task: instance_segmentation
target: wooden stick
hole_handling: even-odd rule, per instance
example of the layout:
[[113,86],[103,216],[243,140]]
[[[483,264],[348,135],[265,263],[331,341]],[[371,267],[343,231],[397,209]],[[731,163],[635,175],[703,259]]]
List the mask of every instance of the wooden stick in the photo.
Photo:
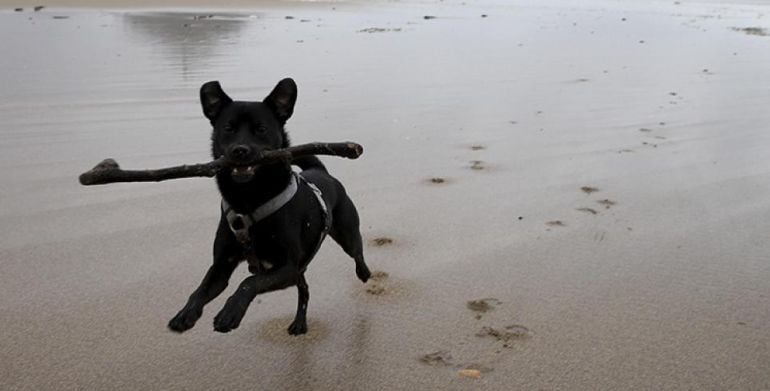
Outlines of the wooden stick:
[[[152,170],[122,170],[114,159],[105,159],[92,169],[80,175],[79,180],[82,185],[98,185],[119,182],[154,182],[172,179],[194,177],[213,177],[222,169],[230,167],[223,156],[213,161],[207,163],[177,166]],[[361,145],[352,142],[338,143],[325,143],[315,142],[276,150],[264,151],[253,161],[248,165],[260,165],[273,163],[281,161],[289,161],[297,157],[311,155],[326,155],[339,156],[351,159],[356,159],[364,152]]]

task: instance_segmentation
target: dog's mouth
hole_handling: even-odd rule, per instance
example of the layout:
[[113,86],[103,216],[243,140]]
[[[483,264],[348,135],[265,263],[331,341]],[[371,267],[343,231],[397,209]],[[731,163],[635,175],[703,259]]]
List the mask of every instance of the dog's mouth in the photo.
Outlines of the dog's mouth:
[[234,181],[238,183],[245,183],[249,181],[254,177],[255,171],[257,167],[255,164],[251,166],[240,166],[232,168],[231,172],[231,176]]

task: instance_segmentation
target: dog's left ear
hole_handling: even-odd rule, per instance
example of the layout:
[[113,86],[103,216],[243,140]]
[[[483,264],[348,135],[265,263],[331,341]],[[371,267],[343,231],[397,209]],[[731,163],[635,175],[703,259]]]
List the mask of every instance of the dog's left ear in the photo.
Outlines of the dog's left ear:
[[268,96],[264,99],[263,103],[267,104],[281,122],[284,122],[290,118],[293,113],[294,106],[297,98],[297,86],[293,79],[289,78],[285,78],[279,82]]

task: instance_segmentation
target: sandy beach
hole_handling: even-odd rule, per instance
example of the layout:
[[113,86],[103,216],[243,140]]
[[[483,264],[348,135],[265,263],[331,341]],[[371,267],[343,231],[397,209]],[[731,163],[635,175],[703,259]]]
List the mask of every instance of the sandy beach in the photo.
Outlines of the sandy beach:
[[[770,109],[770,4],[766,2],[615,1],[263,2],[229,1],[213,9],[204,0],[159,0],[124,3],[77,0],[37,4],[0,0],[0,120],[0,376],[5,390],[466,390],[770,390]],[[157,183],[80,187],[76,176],[108,156],[127,168],[149,168],[208,161],[210,128],[197,103],[199,86],[217,79],[235,100],[261,100],[278,80],[289,75],[298,81],[300,98],[287,128],[295,142],[354,140],[366,148],[360,160],[322,159],[347,188],[360,213],[367,261],[379,277],[365,286],[356,279],[353,263],[333,241],[327,241],[309,268],[309,334],[295,338],[285,333],[297,305],[295,288],[257,297],[238,330],[225,335],[213,331],[211,321],[247,270],[237,271],[228,290],[208,306],[195,328],[181,335],[168,331],[165,324],[180,309],[209,266],[220,199],[213,179],[189,179]],[[461,376],[463,369],[479,370],[479,378]]]

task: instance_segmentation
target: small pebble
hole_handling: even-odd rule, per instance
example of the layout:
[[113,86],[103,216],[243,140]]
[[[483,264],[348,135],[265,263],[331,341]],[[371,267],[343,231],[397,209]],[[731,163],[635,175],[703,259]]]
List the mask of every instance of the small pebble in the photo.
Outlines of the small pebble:
[[458,371],[458,373],[461,377],[477,379],[481,377],[481,373],[479,370],[475,369],[463,369]]

